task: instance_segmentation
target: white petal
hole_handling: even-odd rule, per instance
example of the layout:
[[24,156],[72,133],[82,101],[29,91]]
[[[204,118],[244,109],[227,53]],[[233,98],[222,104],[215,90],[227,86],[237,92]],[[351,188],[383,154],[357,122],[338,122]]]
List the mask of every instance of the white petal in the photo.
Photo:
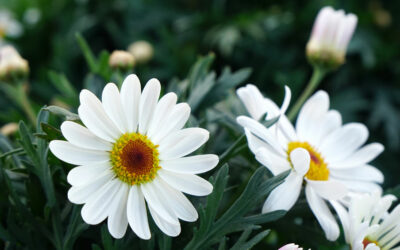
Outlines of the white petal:
[[297,148],[290,152],[290,158],[294,168],[296,171],[300,176],[304,176],[308,171],[310,166],[310,155],[308,151],[306,149],[302,148]]
[[195,151],[207,141],[209,137],[209,133],[207,130],[200,128],[187,128],[175,132],[166,137],[161,141],[158,149],[160,154],[160,159],[162,160],[175,159],[189,154]]
[[288,161],[282,157],[277,155],[273,152],[270,151],[265,148],[259,148],[255,156],[256,156],[257,161],[258,161],[270,170],[273,175],[277,175],[287,170],[291,169],[290,165]]
[[252,133],[256,136],[263,140],[271,146],[278,154],[285,155],[285,153],[277,140],[275,136],[272,135],[270,131],[261,124],[255,120],[248,117],[242,116],[237,117],[237,122],[242,126],[246,128]]
[[155,144],[159,144],[160,141],[166,136],[178,130],[182,129],[185,124],[187,121],[190,115],[190,108],[188,104],[186,103],[180,103],[176,105],[175,105],[172,110],[166,118],[162,125],[162,126],[159,127],[159,130],[155,131],[151,139]]
[[113,121],[114,125],[118,128],[121,133],[125,133],[128,132],[128,124],[122,106],[120,95],[118,88],[114,83],[108,83],[103,90],[102,95],[102,101],[103,107],[105,111],[109,118]]
[[67,180],[72,186],[81,186],[91,182],[102,176],[107,173],[111,172],[111,165],[109,161],[105,161],[87,165],[75,167],[68,173]]
[[136,132],[138,124],[139,116],[139,105],[141,94],[141,87],[140,82],[137,76],[133,74],[127,76],[122,84],[120,96],[121,96],[121,101],[127,121],[128,127],[129,132]]
[[161,87],[160,82],[156,79],[152,78],[154,79],[149,80],[143,90],[142,95],[140,99],[139,110],[139,132],[142,134],[146,134],[147,131],[151,123],[156,105],[160,94]]
[[284,181],[284,182],[274,189],[270,194],[264,204],[262,210],[263,213],[266,213],[278,210],[285,210],[287,211],[291,209],[297,200],[300,194],[303,177],[292,171],[289,175]]
[[100,138],[95,135],[86,128],[74,122],[68,121],[64,121],[61,126],[61,130],[64,137],[72,144],[79,147],[89,149],[106,151],[110,151],[112,147],[111,143]]
[[291,91],[289,87],[285,85],[285,93],[284,100],[283,102],[280,110],[281,114],[285,114],[287,109],[289,106],[291,98]]
[[306,185],[306,195],[307,201],[311,209],[325,233],[326,238],[331,241],[336,240],[339,236],[340,231],[335,219],[329,209],[325,202],[319,197],[310,185]]
[[296,124],[296,130],[300,140],[307,141],[311,142],[312,138],[314,138],[314,134],[316,129],[320,125],[321,119],[327,113],[329,106],[329,98],[328,94],[324,91],[319,91],[317,92],[306,101],[300,111],[298,117]]
[[203,173],[208,171],[212,169],[217,165],[219,160],[217,155],[209,154],[199,155],[185,157],[176,159],[161,161],[160,166],[164,169],[174,172],[190,174],[194,174]]
[[382,190],[382,189],[378,184],[368,181],[347,180],[342,179],[339,181],[344,184],[349,190],[356,192],[363,192],[361,193],[368,192],[372,192]]
[[110,203],[109,213],[108,218],[108,229],[111,235],[115,238],[120,239],[125,235],[128,224],[127,215],[127,202],[129,189],[128,185],[124,183],[120,183],[120,186],[118,191]]
[[49,147],[51,151],[55,156],[63,161],[71,164],[80,165],[90,164],[98,162],[103,162],[109,160],[109,153],[104,151],[85,149],[77,147],[66,141],[56,140],[50,141]]
[[114,195],[116,194],[120,187],[123,183],[118,179],[113,179],[103,186],[95,193],[92,196],[82,208],[81,213],[83,220],[88,224],[94,225],[99,223],[106,219],[109,213],[110,204]]
[[135,233],[142,239],[146,240],[151,238],[151,234],[150,232],[147,214],[145,201],[140,186],[135,185],[130,188],[127,206],[127,215],[130,226]]
[[334,168],[340,168],[355,167],[363,165],[371,161],[377,157],[384,150],[384,146],[382,144],[378,143],[372,143],[363,147],[345,159],[346,160],[335,162],[330,162],[331,167]]
[[259,120],[263,114],[267,113],[267,108],[264,104],[264,98],[257,87],[251,84],[248,84],[244,87],[239,88],[236,92],[238,96],[242,102],[253,119]]
[[384,177],[381,171],[374,167],[373,166],[365,165],[366,166],[361,166],[352,168],[338,169],[330,169],[330,174],[334,177],[341,180],[347,180],[351,181],[352,180],[371,181],[379,183],[383,183],[384,179]]
[[330,200],[337,200],[342,198],[346,195],[348,191],[345,185],[338,181],[330,179],[330,180],[325,181],[321,181],[311,180],[307,179],[307,182],[319,196],[325,199]]
[[161,179],[153,183],[157,188],[159,193],[168,199],[166,199],[178,218],[187,221],[192,222],[197,220],[198,215],[196,210],[189,200],[179,191],[173,188]]
[[178,219],[173,210],[169,205],[168,201],[168,197],[166,197],[160,194],[158,189],[157,189],[153,183],[157,181],[157,177],[156,179],[149,183],[142,184],[141,186],[141,190],[149,207],[151,207],[155,210],[156,210],[158,214],[171,223],[175,224],[179,224],[179,223]]
[[160,215],[156,212],[157,211],[151,208],[153,207],[149,207],[149,210],[153,219],[156,224],[160,229],[163,232],[167,235],[173,237],[175,237],[179,235],[181,231],[181,228],[179,223],[177,224],[170,223],[169,221],[165,220],[163,216]]
[[347,243],[349,243],[351,239],[350,224],[351,223],[350,220],[349,215],[345,208],[344,209],[343,205],[336,201],[330,201],[331,204],[335,210],[339,217],[341,224],[343,228],[345,239]]
[[349,123],[338,129],[329,134],[329,135],[322,143],[319,149],[321,151],[328,162],[335,162],[343,160],[354,153],[354,151],[364,144],[368,137],[368,129],[363,124],[359,123]]
[[157,173],[163,180],[174,188],[185,193],[197,196],[204,196],[209,194],[213,191],[213,186],[207,181],[200,177],[196,175],[190,174],[183,174],[171,172],[163,169],[160,169]]
[[110,171],[111,172],[105,172],[105,174],[98,178],[82,186],[73,186],[69,189],[68,194],[68,199],[73,203],[78,204],[82,204],[87,202],[98,190],[112,179],[115,175],[114,173]]
[[148,130],[147,135],[148,135],[151,140],[153,135],[158,132],[158,131],[164,124],[165,120],[172,111],[174,106],[176,105],[177,98],[176,94],[171,92],[163,96],[157,104],[156,108],[155,109],[153,119]]
[[118,139],[121,133],[118,129],[110,119],[104,110],[102,104],[98,98],[91,92],[87,90],[82,90],[80,94],[80,100],[81,104],[78,110],[79,115],[82,121],[89,130],[99,137],[105,140],[112,142],[116,139]]
[[338,111],[334,110],[329,110],[324,116],[321,121],[319,126],[314,130],[313,135],[315,135],[309,139],[313,139],[309,142],[316,147],[318,148],[325,138],[333,131],[339,128],[342,124],[342,120],[341,115]]

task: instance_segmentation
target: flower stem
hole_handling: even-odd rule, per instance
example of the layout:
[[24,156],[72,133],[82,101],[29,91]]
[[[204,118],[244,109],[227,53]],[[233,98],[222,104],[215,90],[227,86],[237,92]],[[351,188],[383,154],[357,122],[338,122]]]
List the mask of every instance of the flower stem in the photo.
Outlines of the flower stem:
[[314,70],[310,80],[308,83],[306,88],[301,95],[297,100],[293,107],[289,110],[288,116],[289,120],[293,121],[299,111],[301,107],[307,99],[315,90],[321,81],[324,77],[326,73],[326,71],[319,67],[314,67]]
[[24,111],[28,117],[28,118],[33,125],[36,125],[36,115],[29,101],[25,88],[24,84],[18,84],[17,89],[18,93],[19,103],[21,107]]

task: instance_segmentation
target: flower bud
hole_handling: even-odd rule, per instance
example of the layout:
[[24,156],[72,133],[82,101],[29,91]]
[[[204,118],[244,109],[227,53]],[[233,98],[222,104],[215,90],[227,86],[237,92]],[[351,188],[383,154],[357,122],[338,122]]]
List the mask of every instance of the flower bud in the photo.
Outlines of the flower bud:
[[345,56],[348,45],[351,39],[357,24],[357,16],[351,13],[346,15],[343,10],[336,11],[330,7],[324,7],[319,12],[313,27],[310,39],[307,44],[306,51],[308,59],[313,65],[322,67],[328,70],[334,70],[345,62]]
[[0,128],[0,133],[6,136],[13,134],[17,131],[18,131],[19,127],[17,123],[13,122],[6,124]]
[[149,42],[145,41],[138,41],[133,43],[128,47],[128,51],[134,56],[135,60],[139,63],[145,63],[149,61],[153,56],[154,51],[152,46]]
[[15,49],[14,47],[8,45],[0,48],[0,81],[12,81],[16,79],[23,78],[27,76],[29,72],[29,68],[27,60],[23,59],[20,55]]
[[23,30],[20,23],[14,19],[13,14],[9,11],[5,9],[1,10],[0,11],[0,38],[2,38],[6,36],[11,37],[17,37],[21,35]]
[[116,50],[114,51],[113,51],[109,58],[109,66],[114,69],[127,70],[128,70],[132,69],[135,63],[135,59],[134,58],[129,52],[121,50]]

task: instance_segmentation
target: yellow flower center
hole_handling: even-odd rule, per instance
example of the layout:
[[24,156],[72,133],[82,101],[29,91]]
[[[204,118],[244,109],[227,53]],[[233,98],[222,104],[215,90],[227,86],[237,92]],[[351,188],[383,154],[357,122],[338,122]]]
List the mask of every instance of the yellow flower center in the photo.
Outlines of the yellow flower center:
[[308,142],[289,142],[288,146],[287,155],[288,159],[292,166],[293,168],[293,165],[290,159],[290,154],[294,149],[299,148],[303,148],[307,150],[309,152],[310,156],[310,166],[308,171],[305,176],[309,179],[312,180],[325,181],[329,179],[329,170],[326,163],[320,153],[313,148]]
[[155,178],[157,171],[161,168],[159,165],[159,153],[157,149],[158,145],[154,145],[146,136],[138,133],[127,133],[123,135],[114,143],[110,156],[112,164],[112,168],[118,178],[123,181],[131,185],[139,185],[151,181]]

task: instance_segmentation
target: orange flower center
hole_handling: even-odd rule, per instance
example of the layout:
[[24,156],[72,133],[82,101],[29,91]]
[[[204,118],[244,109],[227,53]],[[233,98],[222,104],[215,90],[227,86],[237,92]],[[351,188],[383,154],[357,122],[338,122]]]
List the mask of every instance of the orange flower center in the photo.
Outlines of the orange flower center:
[[312,180],[325,181],[329,179],[329,170],[326,163],[320,153],[313,148],[308,142],[289,142],[288,146],[287,155],[288,159],[292,166],[293,168],[293,165],[290,159],[290,154],[294,149],[299,148],[303,148],[307,150],[309,152],[310,156],[310,166],[308,171],[305,176],[309,179]]
[[137,185],[151,181],[155,178],[157,172],[160,168],[159,163],[159,154],[157,149],[158,145],[154,145],[146,136],[138,133],[126,133],[119,138],[114,144],[110,156],[114,172],[119,179],[131,185]]
[[377,246],[379,246],[377,241],[374,241],[367,238],[364,238],[363,242],[362,243],[365,249],[369,244],[373,243]]

